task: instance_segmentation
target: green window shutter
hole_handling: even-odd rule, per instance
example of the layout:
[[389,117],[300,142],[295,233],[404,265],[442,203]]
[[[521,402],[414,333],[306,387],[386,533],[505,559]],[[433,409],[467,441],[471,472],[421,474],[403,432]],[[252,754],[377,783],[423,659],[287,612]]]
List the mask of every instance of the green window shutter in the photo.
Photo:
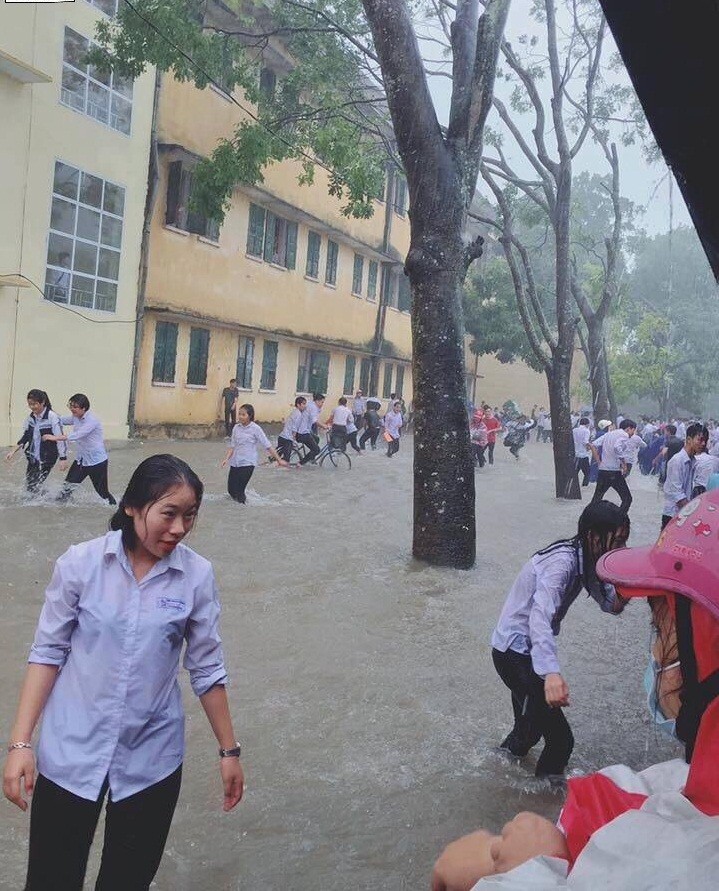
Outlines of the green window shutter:
[[173,383],[175,378],[176,350],[177,345],[178,325],[174,323],[157,321],[155,329],[155,343],[152,378],[153,382],[168,383]]
[[236,368],[236,374],[237,386],[244,389],[251,389],[252,385],[252,378],[254,351],[254,338],[250,337],[240,336],[238,340],[238,348]]
[[247,245],[247,254],[251,256],[262,257],[263,255],[265,224],[265,209],[254,204],[250,204]]
[[187,380],[187,384],[202,386],[206,385],[209,348],[209,344],[210,330],[203,328],[198,328],[192,327],[190,334],[190,343],[188,363]]
[[276,374],[277,364],[278,346],[277,342],[265,340],[263,346],[263,353],[262,370],[260,386],[261,389],[274,390],[276,383]]
[[181,161],[172,161],[168,167],[168,174],[166,204],[166,214],[165,221],[167,225],[177,225],[178,219],[178,211],[180,203],[180,194],[182,171],[182,165]]
[[400,272],[398,276],[398,283],[397,306],[401,311],[411,312],[412,301],[411,288],[409,278],[403,272]]
[[377,288],[378,266],[377,261],[370,261],[368,269],[367,298],[372,300],[376,300]]
[[396,370],[395,393],[397,398],[400,398],[402,396],[403,392],[404,370],[405,372],[404,366],[398,365]]
[[383,398],[389,398],[392,391],[392,385],[393,365],[390,363],[385,363],[384,369],[383,388]]
[[319,392],[326,393],[327,388],[330,357],[329,353],[324,351],[310,351],[310,370],[308,388],[309,392]]
[[276,238],[277,218],[273,213],[266,211],[266,217],[264,251],[264,260],[267,262],[273,262],[273,258],[277,252]]
[[320,248],[321,240],[318,234],[310,231],[308,234],[307,251],[306,276],[317,279],[319,270]]
[[363,276],[364,259],[361,255],[355,254],[354,257],[353,271],[352,294],[362,295]]
[[359,385],[364,394],[370,394],[371,359],[367,357],[361,358],[360,373],[360,383]]
[[346,358],[343,391],[344,394],[352,394],[354,391],[354,385],[356,365],[356,360],[354,356],[348,355]]
[[293,222],[288,222],[286,232],[286,262],[285,264],[287,269],[294,270],[296,266],[297,240],[298,232],[298,224]]
[[298,370],[296,386],[296,392],[307,392],[308,362],[308,351],[304,348],[299,348],[298,366]]

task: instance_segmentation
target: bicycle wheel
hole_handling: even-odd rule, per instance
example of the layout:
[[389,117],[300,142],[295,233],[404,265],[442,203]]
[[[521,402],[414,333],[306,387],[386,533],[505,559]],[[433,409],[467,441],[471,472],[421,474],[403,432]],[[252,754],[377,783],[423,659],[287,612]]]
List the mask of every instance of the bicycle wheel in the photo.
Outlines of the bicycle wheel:
[[293,446],[289,458],[289,465],[295,465],[299,464],[303,456],[303,454],[297,446]]
[[327,466],[333,469],[346,471],[351,469],[351,460],[348,454],[341,450],[329,449],[325,455],[323,455],[320,461],[320,466],[324,466],[325,459],[328,459]]

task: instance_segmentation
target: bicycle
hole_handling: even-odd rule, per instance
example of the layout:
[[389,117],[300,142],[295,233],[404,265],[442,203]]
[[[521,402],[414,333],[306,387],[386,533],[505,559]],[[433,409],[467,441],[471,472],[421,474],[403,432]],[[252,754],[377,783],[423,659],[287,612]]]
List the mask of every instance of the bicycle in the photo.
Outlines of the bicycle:
[[[315,463],[322,467],[327,459],[328,465],[334,469],[347,470],[351,469],[351,461],[350,457],[345,450],[332,445],[331,436],[327,434],[325,444],[315,458]],[[289,459],[290,465],[296,465],[300,463],[307,454],[308,450],[302,442],[293,444]]]

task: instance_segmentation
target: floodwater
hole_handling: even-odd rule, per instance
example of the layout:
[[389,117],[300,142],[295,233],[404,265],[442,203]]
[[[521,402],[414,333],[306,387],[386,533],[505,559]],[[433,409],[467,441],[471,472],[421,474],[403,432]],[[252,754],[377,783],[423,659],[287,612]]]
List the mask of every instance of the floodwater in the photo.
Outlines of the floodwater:
[[[533,550],[574,531],[581,505],[554,500],[550,445],[529,444],[517,464],[500,444],[495,465],[477,472],[478,560],[471,572],[429,568],[411,561],[411,439],[403,439],[400,453],[389,461],[379,449],[353,461],[353,470],[258,468],[251,482],[249,504],[240,507],[224,495],[223,442],[117,443],[110,453],[110,486],[118,498],[135,464],[152,452],[171,451],[189,462],[204,480],[208,494],[189,544],[213,562],[222,596],[222,633],[231,682],[229,695],[247,777],[246,797],[233,813],[222,814],[215,740],[183,676],[188,716],[184,785],[163,861],[153,888],[165,891],[286,891],[427,889],[433,860],[450,839],[480,826],[496,830],[521,808],[556,817],[562,796],[532,778],[533,760],[509,764],[493,751],[510,724],[510,701],[490,662],[489,637],[513,576]],[[621,761],[637,769],[677,753],[650,729],[641,680],[648,653],[648,614],[644,604],[632,604],[620,619],[601,614],[593,602],[581,597],[568,613],[560,640],[560,657],[573,701],[567,713],[577,741],[570,768],[579,773]],[[5,740],[10,726],[25,660],[54,560],[71,544],[103,533],[110,515],[86,481],[73,505],[59,507],[51,498],[62,477],[54,470],[47,499],[22,503],[22,460],[0,467],[0,656],[3,682],[0,715]],[[20,889],[24,882],[28,817],[5,802],[0,807],[1,888]],[[654,481],[634,473],[629,480],[634,493],[632,544],[646,544],[656,537],[662,507]],[[86,885],[91,888],[98,862],[94,851]]]

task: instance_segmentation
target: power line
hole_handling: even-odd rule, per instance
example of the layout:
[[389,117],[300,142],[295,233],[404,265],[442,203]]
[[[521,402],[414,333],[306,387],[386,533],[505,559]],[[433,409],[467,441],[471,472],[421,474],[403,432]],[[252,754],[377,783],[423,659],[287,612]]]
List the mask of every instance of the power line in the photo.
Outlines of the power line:
[[39,292],[42,297],[43,301],[48,303],[60,309],[73,313],[88,322],[99,324],[135,324],[142,319],[144,314],[141,314],[135,318],[131,319],[96,319],[88,317],[76,310],[61,303],[52,300],[48,300],[43,290],[31,279],[20,272],[10,274],[26,281]]

